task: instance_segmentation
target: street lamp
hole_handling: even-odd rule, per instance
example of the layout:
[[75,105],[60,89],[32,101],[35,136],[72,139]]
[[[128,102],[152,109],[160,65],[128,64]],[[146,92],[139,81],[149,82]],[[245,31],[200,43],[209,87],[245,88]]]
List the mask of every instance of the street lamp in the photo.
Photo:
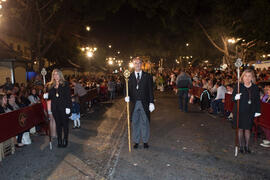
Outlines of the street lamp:
[[113,65],[113,60],[110,59],[108,62],[109,65]]
[[119,54],[120,54],[120,51],[116,52]]
[[130,62],[129,65],[130,68],[133,68],[134,66],[133,62]]
[[91,30],[91,27],[90,26],[86,26],[86,30],[89,31]]
[[110,48],[112,48],[112,45],[107,46]]
[[93,52],[91,51],[89,51],[88,50],[87,55],[89,58],[93,57]]
[[228,42],[232,44],[233,44],[237,41],[233,38],[229,38],[231,39],[228,39]]
[[187,48],[189,45],[189,43],[186,43]]

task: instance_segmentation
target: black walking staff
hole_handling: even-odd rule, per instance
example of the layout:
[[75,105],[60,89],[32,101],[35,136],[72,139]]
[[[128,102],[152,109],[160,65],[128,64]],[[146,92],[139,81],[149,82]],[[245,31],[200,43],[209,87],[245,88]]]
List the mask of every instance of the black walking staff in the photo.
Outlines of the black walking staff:
[[[237,125],[236,129],[235,144],[235,157],[237,157],[238,153],[239,137],[238,139],[239,123],[239,103],[240,99],[238,99],[237,102]],[[242,66],[242,62],[240,58],[238,58],[235,63],[235,65],[237,68],[237,77],[238,81],[237,86],[237,94],[241,93],[240,92],[240,67]]]

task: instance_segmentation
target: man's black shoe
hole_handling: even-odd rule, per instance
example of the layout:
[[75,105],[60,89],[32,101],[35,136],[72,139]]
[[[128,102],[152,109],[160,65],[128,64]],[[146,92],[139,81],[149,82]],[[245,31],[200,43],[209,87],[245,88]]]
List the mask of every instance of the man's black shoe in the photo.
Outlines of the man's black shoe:
[[137,144],[136,142],[133,147],[135,149],[137,149],[139,146],[138,142]]
[[144,143],[144,148],[149,148],[149,147],[148,143]]

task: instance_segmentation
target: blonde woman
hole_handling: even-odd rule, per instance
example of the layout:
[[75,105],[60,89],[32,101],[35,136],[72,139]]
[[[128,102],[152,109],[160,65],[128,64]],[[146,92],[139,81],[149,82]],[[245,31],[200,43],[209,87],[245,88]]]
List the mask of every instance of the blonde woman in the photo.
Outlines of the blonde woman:
[[[68,143],[69,122],[69,118],[68,118],[70,114],[72,105],[70,91],[69,82],[65,81],[64,77],[62,73],[59,69],[54,69],[52,73],[51,81],[49,83],[49,92],[44,97],[46,100],[47,96],[50,101],[51,99],[51,104],[50,108],[48,105],[48,114],[52,114],[55,120],[58,140],[58,147],[67,147]],[[62,132],[64,132],[64,137],[62,140]]]
[[253,124],[254,117],[260,116],[260,98],[259,89],[255,84],[255,76],[254,71],[250,69],[246,69],[242,74],[240,80],[240,92],[241,93],[237,94],[237,86],[234,90],[232,96],[235,101],[234,110],[234,124],[236,127],[237,117],[237,100],[239,100],[239,129],[238,133],[240,149],[240,153],[251,153],[249,147],[250,135]]

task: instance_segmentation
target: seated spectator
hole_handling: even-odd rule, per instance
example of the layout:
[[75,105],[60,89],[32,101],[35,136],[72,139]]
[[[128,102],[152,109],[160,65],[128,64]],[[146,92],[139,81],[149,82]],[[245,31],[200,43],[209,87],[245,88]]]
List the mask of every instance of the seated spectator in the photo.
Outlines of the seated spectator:
[[0,114],[3,113],[11,112],[13,110],[12,107],[9,106],[6,94],[2,93],[0,95]]
[[211,99],[210,92],[206,89],[205,88],[200,97],[201,106],[201,109],[202,111],[207,110],[210,108]]
[[213,112],[211,113],[216,115],[220,110],[221,115],[224,115],[224,105],[223,101],[225,98],[226,88],[222,85],[220,81],[219,80],[216,84],[217,90],[217,95],[216,97],[212,102],[211,106],[213,111]]
[[226,87],[227,92],[225,93],[229,94],[232,94],[233,92],[233,85],[232,84],[228,84]]
[[[28,101],[29,100],[31,104],[29,105],[32,105],[40,102],[40,98],[39,98],[35,88],[32,88],[31,93],[28,97]],[[35,132],[40,130],[39,126],[37,126],[30,129],[30,131],[31,134],[35,134],[37,133]]]
[[262,98],[262,102],[269,103],[270,103],[270,85],[266,85],[264,89],[265,94],[264,95]]
[[39,103],[40,102],[40,98],[39,98],[35,88],[32,88],[31,93],[28,97],[29,102],[30,100],[31,105],[34,104]]
[[[21,108],[21,106],[16,103],[16,100],[15,95],[11,94],[9,94],[8,96],[7,94],[8,104],[12,109],[13,110],[17,110]],[[16,147],[23,147],[24,145],[22,142],[23,133],[19,133],[17,137],[17,142]]]
[[5,84],[3,85],[3,89],[6,91],[11,91],[13,89],[14,85],[12,83],[10,78],[8,77],[7,76]]
[[30,105],[31,103],[28,98],[28,96],[29,96],[27,91],[25,90],[21,91],[19,91],[19,95],[17,96],[17,100],[19,104],[21,104],[22,107],[25,107]]
[[[260,144],[261,146],[269,148],[270,146],[270,130],[263,127],[262,128],[262,129],[265,135],[266,139],[263,140],[263,143]],[[262,100],[262,102],[267,103],[269,103],[270,105],[270,85],[266,85],[264,89],[265,90],[265,94]]]
[[8,94],[7,97],[8,101],[8,105],[13,109],[11,110],[16,110],[20,109],[20,107],[16,102],[15,95],[11,94]]

